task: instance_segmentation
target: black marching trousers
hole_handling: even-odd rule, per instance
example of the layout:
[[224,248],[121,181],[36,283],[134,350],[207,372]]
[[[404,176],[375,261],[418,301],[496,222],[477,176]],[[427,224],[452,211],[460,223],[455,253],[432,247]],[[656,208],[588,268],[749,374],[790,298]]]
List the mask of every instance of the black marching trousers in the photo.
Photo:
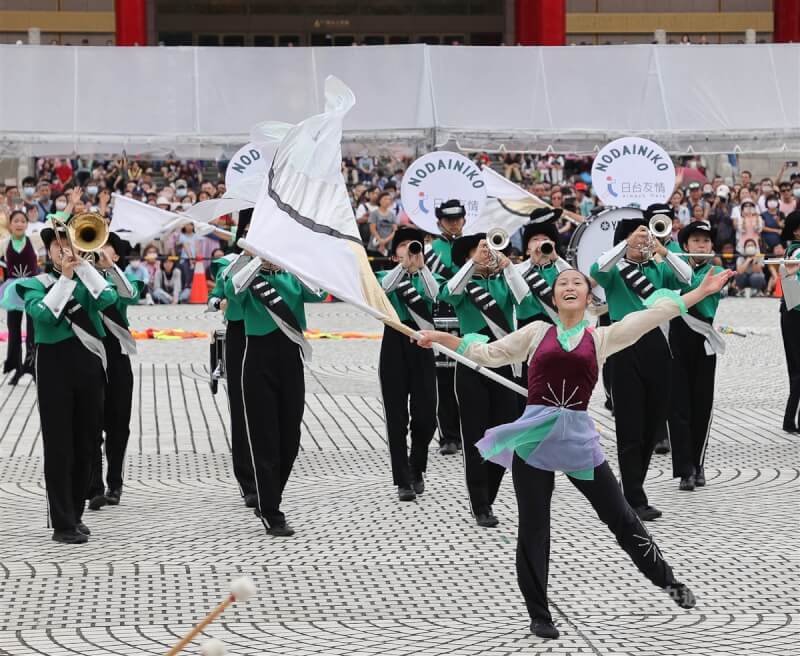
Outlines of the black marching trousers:
[[800,417],[798,417],[798,408],[800,404],[800,311],[792,310],[786,310],[782,304],[781,311],[781,330],[789,377],[789,397],[786,405],[784,419],[784,427],[798,428],[800,423]]
[[[459,409],[466,482],[473,515],[487,512],[495,500],[505,471],[503,467],[495,463],[484,460],[475,445],[483,437],[486,430],[491,427],[512,422],[520,416],[515,392],[506,388],[461,364],[457,364],[455,371],[455,388]],[[512,379],[511,366],[505,366],[492,370],[508,379]]]
[[226,382],[231,426],[231,445],[233,470],[242,496],[256,493],[254,478],[252,459],[247,439],[242,392],[242,366],[245,347],[245,329],[243,320],[227,322],[226,332],[225,351]]
[[299,347],[278,329],[266,335],[246,337],[242,373],[242,391],[246,433],[253,466],[258,503],[257,507],[266,526],[280,526],[286,523],[280,508],[283,493],[299,450],[305,393],[303,363]]
[[455,394],[455,366],[450,367],[435,367],[437,402],[436,412],[440,446],[446,443],[452,443],[461,444],[458,403]]
[[[611,359],[607,359],[602,368],[601,377],[606,399],[606,401],[612,401],[612,396],[611,386],[612,378],[612,368]],[[611,325],[611,321],[608,312],[605,312],[598,317],[597,325],[601,327],[606,327]]]
[[[531,618],[552,621],[548,606],[547,594],[550,548],[550,509],[552,492],[554,488],[554,473],[533,467],[515,455],[512,467],[513,482],[518,505],[519,521],[516,561],[518,582]],[[594,469],[594,481],[567,478],[588,499],[600,519],[616,537],[617,541],[641,572],[658,587],[663,588],[676,582],[672,570],[661,554],[653,539],[625,499],[617,481],[606,461]]]
[[666,338],[658,327],[643,336],[634,344],[611,356],[612,372],[612,391],[615,416],[618,458],[623,490],[626,499],[633,508],[645,507],[649,503],[643,487],[655,444],[664,433],[670,409],[671,373],[672,360]]
[[37,390],[44,454],[44,470],[47,496],[52,527],[57,530],[73,529],[82,517],[91,476],[93,452],[102,427],[102,412],[105,389],[105,375],[100,360],[83,346],[76,337],[54,344],[40,344],[37,348],[36,364],[37,372]]
[[[394,485],[407,487],[426,470],[429,445],[436,429],[436,382],[433,351],[419,347],[405,335],[387,326],[384,331],[379,360],[379,377],[383,400]],[[410,417],[410,456],[406,437],[409,432],[409,413]]]
[[93,457],[91,481],[88,498],[104,494],[102,445],[105,440],[105,453],[108,465],[106,484],[110,491],[122,489],[124,460],[130,433],[130,426],[134,380],[129,355],[122,351],[118,339],[109,333],[103,341],[106,349],[107,364],[104,409],[102,427],[102,433],[97,436]]
[[671,408],[669,422],[669,435],[672,451],[673,477],[687,477],[695,474],[697,469],[703,466],[713,413],[714,387],[716,363],[716,354],[706,355],[704,337],[691,329],[680,317],[670,323],[670,344],[673,356]]
[[3,373],[7,373],[14,370],[21,370],[25,364],[33,364],[34,354],[34,327],[32,319],[28,314],[26,318],[25,359],[22,358],[22,318],[25,313],[21,311],[9,310],[7,313],[8,341],[6,358],[3,369]]

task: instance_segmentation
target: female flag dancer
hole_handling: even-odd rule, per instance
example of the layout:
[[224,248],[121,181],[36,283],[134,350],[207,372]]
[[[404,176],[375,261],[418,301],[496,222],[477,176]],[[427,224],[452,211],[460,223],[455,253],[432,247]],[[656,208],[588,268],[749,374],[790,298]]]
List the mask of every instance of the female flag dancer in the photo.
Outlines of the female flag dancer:
[[481,365],[493,368],[528,360],[528,405],[518,421],[489,429],[477,445],[483,457],[512,470],[519,515],[517,554],[518,581],[531,618],[531,632],[542,638],[557,638],[559,634],[552,621],[547,601],[550,531],[550,501],[554,483],[554,471],[563,471],[587,499],[643,574],[659,587],[666,590],[681,608],[693,608],[696,598],[687,586],[678,582],[650,534],[625,499],[601,449],[598,433],[586,410],[600,370],[606,358],[632,344],[649,331],[684,312],[704,298],[719,291],[732,275],[729,271],[706,276],[700,285],[682,296],[671,290],[658,290],[646,300],[647,309],[634,312],[609,327],[590,329],[584,318],[591,288],[583,273],[572,269],[561,272],[554,281],[554,299],[558,317],[555,325],[536,321],[490,344],[484,336],[469,333],[462,338],[435,331],[423,331],[419,346],[428,347],[435,342],[455,350]]

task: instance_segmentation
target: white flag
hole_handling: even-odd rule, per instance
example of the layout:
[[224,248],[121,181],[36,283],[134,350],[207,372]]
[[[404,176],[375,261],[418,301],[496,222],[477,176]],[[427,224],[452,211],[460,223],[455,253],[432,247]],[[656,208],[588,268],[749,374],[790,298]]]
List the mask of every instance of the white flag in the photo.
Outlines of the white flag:
[[116,193],[112,196],[114,201],[112,218],[109,229],[133,245],[146,243],[157,238],[163,233],[178,226],[179,215]]
[[[337,78],[330,76],[325,81],[325,112],[307,119],[288,131],[279,146],[261,190],[246,240],[241,240],[241,245],[314,285],[382,320],[398,322],[397,315],[371,270],[359,234],[341,170],[341,149],[342,123],[346,114],[356,101],[352,91]],[[269,128],[262,123],[259,127],[263,134],[269,133]]]
[[488,231],[493,228],[502,228],[510,235],[514,234],[518,229],[530,221],[530,215],[533,210],[540,207],[548,207],[548,204],[537,197],[488,167],[484,167],[481,173],[486,184],[487,200],[480,215],[476,220],[468,222],[465,232],[472,234]]

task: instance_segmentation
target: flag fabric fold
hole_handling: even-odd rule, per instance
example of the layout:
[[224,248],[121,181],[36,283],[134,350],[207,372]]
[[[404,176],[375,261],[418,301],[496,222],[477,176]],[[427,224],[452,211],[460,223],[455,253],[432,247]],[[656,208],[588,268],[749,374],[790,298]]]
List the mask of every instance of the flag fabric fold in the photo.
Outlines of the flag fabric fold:
[[341,144],[343,119],[355,102],[353,92],[337,78],[330,76],[325,81],[325,111],[287,129],[284,124],[263,123],[256,127],[258,140],[273,138],[281,140],[260,191],[247,237],[240,245],[291,272],[307,283],[322,289],[383,321],[399,324],[398,317],[371,270],[358,230],[341,171]]
[[550,206],[537,197],[488,167],[483,167],[482,176],[486,184],[487,198],[479,217],[465,226],[465,232],[469,234],[487,232],[493,228],[502,228],[510,235],[514,234],[519,228],[529,222],[531,213],[534,209]]

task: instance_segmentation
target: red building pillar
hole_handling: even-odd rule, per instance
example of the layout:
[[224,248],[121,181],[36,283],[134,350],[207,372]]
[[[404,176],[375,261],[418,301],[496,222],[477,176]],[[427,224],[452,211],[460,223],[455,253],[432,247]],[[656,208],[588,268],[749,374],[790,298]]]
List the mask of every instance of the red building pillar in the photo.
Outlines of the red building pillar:
[[774,42],[784,43],[791,42],[800,42],[800,0],[774,0],[773,6],[774,22],[774,31],[773,38]]
[[566,32],[566,11],[565,0],[516,0],[516,26],[516,42],[521,45],[564,45]]
[[147,45],[146,0],[115,0],[116,45],[120,46]]

